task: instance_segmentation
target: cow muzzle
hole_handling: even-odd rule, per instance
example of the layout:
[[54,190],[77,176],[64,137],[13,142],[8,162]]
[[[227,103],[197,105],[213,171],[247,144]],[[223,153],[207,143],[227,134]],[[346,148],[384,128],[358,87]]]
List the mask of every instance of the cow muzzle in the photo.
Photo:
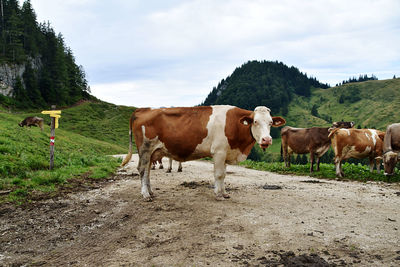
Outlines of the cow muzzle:
[[271,145],[272,145],[272,138],[270,137],[263,137],[260,144],[259,144],[262,149],[265,150],[267,148]]

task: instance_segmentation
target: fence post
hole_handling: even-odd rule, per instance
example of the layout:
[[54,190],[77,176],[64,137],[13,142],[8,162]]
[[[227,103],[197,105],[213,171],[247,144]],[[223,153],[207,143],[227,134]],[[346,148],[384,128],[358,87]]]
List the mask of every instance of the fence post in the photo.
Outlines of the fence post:
[[[51,171],[54,167],[54,154],[55,136],[55,122],[56,118],[51,116],[51,123],[50,127],[51,129],[50,144],[50,169]],[[51,107],[52,110],[55,110],[57,106],[53,105]]]

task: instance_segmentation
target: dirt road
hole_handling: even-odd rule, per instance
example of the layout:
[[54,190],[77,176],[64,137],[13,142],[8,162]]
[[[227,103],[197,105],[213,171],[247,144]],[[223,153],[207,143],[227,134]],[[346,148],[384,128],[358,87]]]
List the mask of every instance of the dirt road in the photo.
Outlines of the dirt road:
[[[184,162],[182,173],[177,173],[175,168],[170,174],[158,169],[152,172],[151,182],[157,198],[152,202],[144,202],[140,194],[140,183],[138,175],[128,176],[125,171],[117,174],[113,181],[98,184],[85,191],[72,192],[53,199],[42,201],[23,207],[4,206],[0,208],[0,265],[9,266],[164,266],[297,266],[301,264],[319,266],[349,265],[360,266],[400,266],[400,188],[398,184],[367,183],[320,180],[308,177],[287,176],[247,169],[237,166],[228,166],[226,182],[231,198],[224,201],[216,201],[212,190],[213,172],[212,163],[204,161]],[[128,167],[136,174],[137,156]]]

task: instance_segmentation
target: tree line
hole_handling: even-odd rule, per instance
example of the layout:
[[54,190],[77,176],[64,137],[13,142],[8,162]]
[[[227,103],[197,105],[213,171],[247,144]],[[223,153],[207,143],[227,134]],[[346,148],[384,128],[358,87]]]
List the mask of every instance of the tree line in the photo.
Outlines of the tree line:
[[369,78],[367,74],[363,74],[365,75],[359,75],[359,77],[352,77],[347,80],[343,80],[342,83],[339,83],[335,85],[338,86],[350,83],[362,82],[372,80],[378,80],[378,79],[373,73]]
[[14,105],[20,108],[43,107],[51,104],[55,104],[59,106],[69,105],[74,103],[81,99],[90,97],[90,90],[83,67],[76,64],[74,56],[71,49],[66,46],[62,34],[56,34],[49,22],[43,23],[37,23],[36,15],[30,0],[26,0],[20,8],[18,0],[0,0],[1,7],[0,44],[0,64],[11,66],[16,65],[26,67],[22,77],[16,77],[13,85],[14,89],[13,93]]

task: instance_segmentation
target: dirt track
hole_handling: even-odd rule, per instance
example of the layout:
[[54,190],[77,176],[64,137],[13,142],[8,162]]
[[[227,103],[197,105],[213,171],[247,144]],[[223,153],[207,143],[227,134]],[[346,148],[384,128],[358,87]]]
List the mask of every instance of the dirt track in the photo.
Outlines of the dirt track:
[[[29,206],[16,208],[9,206],[0,207],[0,265],[53,266],[73,265],[78,266],[279,266],[295,266],[303,263],[307,266],[351,265],[360,266],[400,266],[400,186],[396,184],[346,182],[314,179],[309,177],[287,176],[247,169],[236,166],[228,166],[226,182],[231,198],[224,201],[216,201],[210,184],[213,180],[212,164],[204,161],[184,162],[182,173],[176,173],[176,165],[171,175],[162,170],[152,171],[151,180],[157,198],[152,202],[144,202],[140,194],[140,182],[138,176],[128,176],[123,171],[115,177],[115,181],[101,184],[90,190],[70,193],[58,198],[39,202]],[[137,156],[128,167],[136,173]]]

